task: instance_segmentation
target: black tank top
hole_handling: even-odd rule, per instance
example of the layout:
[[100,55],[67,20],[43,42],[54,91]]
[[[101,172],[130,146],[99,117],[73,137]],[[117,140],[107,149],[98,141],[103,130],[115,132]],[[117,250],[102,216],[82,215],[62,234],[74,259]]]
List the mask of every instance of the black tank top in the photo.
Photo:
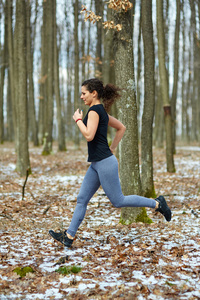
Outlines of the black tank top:
[[107,137],[107,133],[109,117],[102,104],[97,104],[99,105],[94,105],[90,107],[83,121],[83,122],[87,127],[88,113],[91,111],[95,111],[99,116],[99,122],[96,133],[93,140],[89,142],[88,143],[88,161],[91,162],[99,161],[113,155],[108,145]]

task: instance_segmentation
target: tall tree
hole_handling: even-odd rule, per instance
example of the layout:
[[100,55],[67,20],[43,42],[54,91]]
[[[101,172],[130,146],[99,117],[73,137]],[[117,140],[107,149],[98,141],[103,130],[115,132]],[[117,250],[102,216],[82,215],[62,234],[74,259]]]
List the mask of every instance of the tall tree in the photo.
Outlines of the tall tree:
[[136,79],[137,85],[137,107],[138,117],[138,121],[139,137],[140,135],[140,116],[141,98],[141,74],[142,68],[141,70],[142,60],[142,48],[141,44],[142,34],[142,28],[141,24],[142,18],[142,14],[141,10],[142,8],[141,3],[143,2],[140,2],[140,12],[139,25],[139,29],[137,45],[138,49],[137,50],[137,75]]
[[153,134],[153,138],[155,147],[159,148],[163,148],[164,136],[164,128],[163,109],[163,102],[161,92],[159,78],[159,74],[158,67],[157,65],[155,72],[156,83],[155,84],[155,121]]
[[10,79],[10,72],[8,68],[8,73],[7,94],[7,103],[6,101],[7,107],[7,122],[6,139],[9,141],[13,141],[14,139],[14,134],[13,117],[13,109],[11,100],[11,96]]
[[[95,76],[98,77],[102,77],[102,26],[100,22],[96,22],[97,30],[97,35],[96,42],[97,40],[96,51],[96,59],[95,72]],[[103,4],[102,0],[95,0],[95,9],[96,15],[98,15],[102,16],[103,14]]]
[[198,126],[199,122],[199,113],[200,115],[199,106],[199,98],[200,86],[199,88],[200,82],[200,49],[197,30],[197,21],[196,14],[197,16],[196,9],[196,1],[194,0],[190,0],[191,14],[192,33],[193,37],[193,71],[194,69],[193,76],[193,80],[192,89],[193,89],[191,101],[192,103],[192,113],[191,140],[194,141],[198,141],[200,138],[199,130]]
[[[112,73],[114,73],[112,61],[113,57],[113,50],[112,46],[113,36],[113,30],[106,30],[108,31],[103,31],[103,37],[104,43],[103,41],[104,49],[103,64],[102,75],[104,84],[106,84],[112,82]],[[107,20],[112,20],[112,10],[107,7]]]
[[7,8],[5,8],[4,13],[4,43],[1,51],[1,48],[0,51],[1,55],[0,56],[1,60],[0,77],[0,144],[3,143],[4,139],[4,114],[3,110],[4,104],[4,92],[3,94],[4,89],[5,75],[5,70],[7,66],[7,50],[8,52],[7,45],[8,47],[7,40]]
[[12,108],[13,126],[14,132],[14,136],[16,139],[16,132],[15,134],[16,128],[16,114],[15,95],[15,75],[14,62],[14,58],[13,43],[14,45],[13,36],[13,21],[12,23],[13,15],[13,1],[11,0],[6,0],[6,5],[8,20],[8,54],[9,72],[9,76],[10,92]]
[[38,133],[39,143],[42,144],[44,140],[44,142],[46,142],[45,133],[45,124],[47,123],[46,119],[47,119],[46,109],[47,105],[47,82],[48,62],[48,49],[46,46],[48,42],[47,27],[48,27],[47,18],[47,7],[48,3],[45,1],[43,1],[43,20],[41,30],[41,73],[39,81],[39,87],[40,93],[39,100],[39,104],[38,125]]
[[43,151],[43,155],[47,155],[51,153],[52,149],[52,145],[53,137],[52,139],[53,121],[53,111],[54,103],[53,94],[54,88],[53,90],[54,80],[54,72],[53,68],[54,64],[53,59],[54,61],[54,51],[53,46],[54,48],[53,37],[53,22],[54,6],[53,6],[51,1],[47,1],[46,4],[47,14],[46,23],[47,23],[45,27],[46,31],[47,43],[43,46],[48,49],[47,54],[47,81],[46,79],[47,87],[47,102],[46,109],[45,114],[46,112],[45,134],[45,139]]
[[[130,9],[131,3],[127,2],[129,6],[124,9],[114,10],[114,16],[115,24],[122,24],[122,30],[118,32],[116,31],[114,35],[114,63],[116,84],[122,89],[121,93],[122,97],[118,104],[118,117],[126,127],[126,132],[119,146],[119,160],[121,184],[123,193],[127,195],[132,194],[136,194],[140,195],[142,191],[139,168],[138,134],[137,117],[136,88],[135,84],[134,71],[133,48],[133,39],[132,10]],[[144,216],[145,209],[141,208],[122,208],[121,213],[121,222],[127,224],[144,219],[139,217]]]
[[[74,49],[75,55],[74,60],[74,66],[75,70],[74,75],[74,109],[76,110],[78,107],[79,100],[78,102],[79,96],[79,50],[78,31],[78,13],[79,1],[77,0],[75,0],[74,7]],[[79,130],[77,126],[75,126],[75,136],[74,138],[75,146],[77,149],[80,145]]]
[[28,101],[29,121],[29,127],[31,135],[31,139],[36,147],[39,143],[38,138],[38,125],[36,119],[35,103],[34,98],[34,92],[33,71],[33,54],[34,50],[33,47],[31,21],[30,22],[31,16],[31,5],[30,1],[26,1],[26,20],[27,40],[27,47],[26,45],[27,51],[27,67],[28,87]]
[[53,22],[54,22],[53,26],[54,30],[54,85],[56,102],[57,110],[57,116],[58,136],[58,150],[60,151],[64,151],[66,150],[65,141],[65,135],[63,119],[62,112],[61,104],[60,89],[59,72],[58,53],[57,36],[57,32],[56,13],[56,0],[53,0],[54,10],[54,15],[53,13],[54,18]]
[[25,0],[16,0],[16,14],[15,21],[16,19],[15,28],[15,74],[16,76],[15,81],[15,85],[16,119],[16,136],[17,164],[17,169],[21,176],[25,176],[28,169],[30,169],[30,164],[28,146],[28,130],[27,101],[27,77],[26,54],[26,18],[21,18],[21,16],[26,16],[26,5]]
[[152,0],[142,0],[142,30],[144,49],[144,84],[145,88],[144,93],[144,106],[142,118],[141,148],[142,170],[141,176],[143,192],[146,197],[155,197],[154,185],[153,180],[153,164],[152,141],[152,137],[153,133],[152,131],[154,114],[155,98],[155,89],[154,68],[155,63],[154,46],[153,35],[152,12]]
[[180,25],[180,17],[181,5],[180,0],[176,0],[176,23],[175,30],[174,49],[174,74],[173,79],[174,77],[172,96],[171,100],[172,110],[172,121],[173,129],[172,127],[173,145],[173,153],[175,153],[176,133],[176,111],[177,95],[179,71],[179,45]]
[[156,0],[156,7],[157,5],[156,13],[157,25],[158,47],[159,69],[160,81],[162,98],[163,100],[165,125],[166,139],[166,149],[167,171],[170,172],[175,172],[174,160],[173,153],[173,148],[172,129],[172,125],[171,106],[169,97],[168,80],[168,75],[167,70],[165,64],[165,40],[163,14],[163,0]]

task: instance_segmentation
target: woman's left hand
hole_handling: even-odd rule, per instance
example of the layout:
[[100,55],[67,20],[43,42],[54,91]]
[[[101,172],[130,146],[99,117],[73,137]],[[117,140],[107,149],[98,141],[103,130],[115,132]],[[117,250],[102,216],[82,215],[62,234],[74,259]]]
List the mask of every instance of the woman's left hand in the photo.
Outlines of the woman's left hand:
[[75,121],[79,119],[82,119],[83,117],[83,113],[82,109],[80,113],[79,110],[80,109],[77,109],[74,114],[73,117],[73,118]]

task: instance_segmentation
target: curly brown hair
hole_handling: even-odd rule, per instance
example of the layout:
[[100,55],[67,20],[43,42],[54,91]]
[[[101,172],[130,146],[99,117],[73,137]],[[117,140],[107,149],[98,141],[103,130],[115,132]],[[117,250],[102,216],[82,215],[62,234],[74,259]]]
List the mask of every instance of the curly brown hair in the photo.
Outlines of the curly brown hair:
[[96,91],[99,99],[102,99],[103,104],[106,111],[109,112],[110,109],[112,105],[117,99],[121,97],[120,93],[119,95],[120,88],[119,88],[112,84],[108,84],[105,86],[104,86],[102,81],[96,78],[90,78],[92,79],[85,80],[82,84],[82,86],[85,86],[87,90],[91,93],[94,91]]

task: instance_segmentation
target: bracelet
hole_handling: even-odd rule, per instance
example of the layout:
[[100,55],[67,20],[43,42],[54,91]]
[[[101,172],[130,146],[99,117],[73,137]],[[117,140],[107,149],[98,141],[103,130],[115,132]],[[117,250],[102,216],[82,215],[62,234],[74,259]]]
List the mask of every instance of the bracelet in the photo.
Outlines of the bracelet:
[[80,118],[75,121],[77,123],[80,119],[82,122],[82,119]]

